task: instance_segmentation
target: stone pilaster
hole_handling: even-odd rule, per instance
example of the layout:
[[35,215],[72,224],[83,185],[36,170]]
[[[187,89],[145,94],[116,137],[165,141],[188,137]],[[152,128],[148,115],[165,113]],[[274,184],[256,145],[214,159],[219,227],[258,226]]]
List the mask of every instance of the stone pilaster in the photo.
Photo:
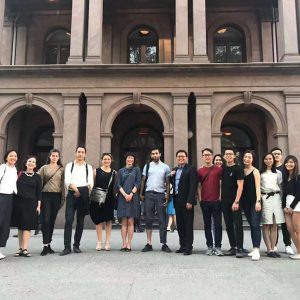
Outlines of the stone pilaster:
[[171,132],[163,132],[164,144],[164,162],[170,166],[171,168],[174,164],[174,157],[175,153],[173,156],[173,133]]
[[72,0],[72,10],[71,31],[70,54],[70,56],[68,60],[68,64],[78,64],[83,63],[84,36],[84,32],[85,10],[85,1],[83,0]]
[[4,20],[5,10],[5,0],[0,0],[0,65],[2,64],[1,61],[2,47],[3,39],[2,41],[3,35]]
[[86,63],[97,64],[102,64],[102,50],[103,28],[103,0],[89,0],[89,5],[88,38],[88,45]]
[[206,22],[206,0],[193,0],[193,45],[194,49],[193,54],[193,62],[198,63],[208,63],[207,49]]
[[267,10],[262,10],[260,11],[261,29],[262,52],[262,56],[263,62],[273,62],[273,52],[272,45],[273,41],[272,32],[272,14],[271,14],[269,9]]

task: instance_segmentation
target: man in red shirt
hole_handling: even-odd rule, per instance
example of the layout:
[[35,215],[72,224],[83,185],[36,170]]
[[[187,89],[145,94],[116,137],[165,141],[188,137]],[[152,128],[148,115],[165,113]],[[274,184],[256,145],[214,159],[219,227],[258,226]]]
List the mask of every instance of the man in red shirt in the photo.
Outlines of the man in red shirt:
[[[204,224],[205,232],[206,242],[208,249],[206,252],[207,255],[211,255],[224,256],[221,250],[222,232],[222,214],[220,196],[220,184],[222,176],[222,168],[214,165],[213,162],[213,152],[210,148],[206,148],[202,150],[202,157],[204,165],[198,169],[198,177],[199,181],[198,194],[203,215]],[[214,230],[214,238],[215,240],[213,244],[212,225],[212,220],[213,218]]]

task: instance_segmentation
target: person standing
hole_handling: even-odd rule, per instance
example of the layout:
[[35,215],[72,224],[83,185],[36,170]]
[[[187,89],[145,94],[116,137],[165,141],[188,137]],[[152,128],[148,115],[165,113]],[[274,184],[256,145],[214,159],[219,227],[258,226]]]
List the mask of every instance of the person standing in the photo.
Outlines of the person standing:
[[41,176],[34,172],[36,165],[36,158],[33,156],[27,156],[25,163],[25,167],[26,171],[19,173],[17,181],[17,194],[14,199],[12,221],[12,226],[18,228],[19,247],[19,251],[14,255],[17,256],[30,257],[31,255],[28,250],[29,242],[31,231],[36,229],[38,225],[38,217],[41,211],[42,187],[42,181]]
[[277,252],[275,248],[278,232],[278,224],[281,224],[285,221],[282,206],[280,194],[280,186],[282,182],[282,173],[276,169],[275,164],[275,159],[272,153],[268,152],[263,156],[263,160],[261,174],[261,181],[262,207],[262,216],[263,232],[263,236],[267,249],[267,256],[272,258],[281,257],[281,255]]
[[122,228],[121,226],[122,244],[121,251],[126,252],[131,252],[131,245],[133,237],[134,229],[134,218],[139,218],[140,208],[140,201],[138,192],[140,188],[141,180],[141,173],[140,168],[135,166],[135,156],[131,153],[126,153],[125,156],[126,165],[118,171],[117,181],[118,201],[118,218],[121,218]]
[[260,189],[261,183],[260,174],[258,170],[253,166],[254,158],[254,152],[250,150],[246,150],[243,155],[244,173],[244,181],[243,192],[241,197],[241,201],[245,215],[250,226],[253,249],[248,255],[248,256],[252,257],[252,260],[256,261],[260,259],[260,255],[261,231],[260,225],[261,215],[261,193]]
[[[144,200],[145,217],[146,227],[147,243],[141,252],[153,251],[152,242],[152,229],[155,212],[156,211],[158,216],[160,240],[162,246],[161,250],[165,252],[171,252],[171,251],[167,244],[167,230],[166,207],[170,197],[170,167],[160,160],[161,154],[160,150],[156,147],[150,151],[151,162],[145,165],[143,170],[140,197],[143,202]],[[145,193],[143,192],[145,187]]]
[[230,245],[230,249],[223,254],[230,257],[235,255],[238,259],[243,257],[243,233],[242,212],[242,208],[240,204],[240,199],[242,194],[244,181],[244,174],[243,169],[239,166],[235,164],[236,154],[234,148],[226,148],[224,154],[224,158],[226,162],[226,166],[223,167],[222,182],[221,194],[222,196],[222,209],[228,237]]
[[77,221],[74,239],[73,249],[74,253],[81,253],[80,247],[79,248],[84,226],[84,220],[85,216],[89,211],[89,195],[93,186],[93,170],[91,166],[85,162],[86,154],[86,148],[83,146],[78,146],[76,150],[75,161],[68,163],[65,169],[65,185],[68,190],[66,202],[64,237],[64,250],[59,254],[62,256],[67,255],[71,253],[72,225],[76,211],[77,215]]
[[[222,235],[222,213],[220,197],[220,185],[223,171],[221,167],[213,164],[213,152],[210,148],[206,148],[202,150],[202,157],[204,164],[204,166],[198,169],[198,180],[199,178],[198,196],[203,215],[204,225],[205,231],[206,243],[208,248],[205,254],[210,255],[216,254],[218,256],[223,256],[223,253],[221,249]],[[215,237],[215,241],[213,243],[212,226],[212,218],[213,220]]]
[[93,222],[96,226],[96,230],[98,241],[96,248],[97,252],[98,251],[102,250],[102,234],[103,224],[105,224],[106,237],[105,238],[105,250],[110,252],[110,239],[112,227],[112,221],[114,218],[115,197],[114,193],[114,189],[116,177],[116,171],[111,168],[112,161],[113,157],[110,153],[103,153],[101,157],[102,164],[101,167],[94,170],[94,187],[107,191],[105,201],[100,207],[98,203],[91,201],[90,204],[90,215]]
[[217,166],[222,167],[224,164],[224,160],[221,154],[216,154],[215,156],[214,154],[213,160],[213,164]]
[[6,244],[9,237],[10,229],[11,218],[13,205],[13,194],[17,194],[17,188],[16,184],[17,178],[17,171],[15,165],[17,161],[17,152],[14,150],[8,150],[4,156],[4,164],[1,164],[0,169],[0,260],[4,259],[5,255],[2,252],[2,248],[6,247]]
[[43,184],[42,193],[42,199],[41,208],[43,220],[42,224],[43,244],[44,244],[41,256],[54,253],[50,245],[51,244],[56,218],[59,210],[62,204],[62,194],[64,191],[64,172],[62,164],[60,158],[60,151],[56,149],[52,149],[49,153],[46,163],[38,172],[42,179]]
[[173,191],[174,205],[176,214],[177,226],[178,231],[180,248],[175,253],[182,253],[185,255],[191,255],[192,253],[194,236],[193,235],[194,211],[194,207],[196,204],[197,178],[197,173],[195,168],[188,164],[188,156],[187,151],[183,150],[178,150],[176,153],[177,168],[176,166],[171,173],[172,179]]
[[295,245],[297,250],[297,254],[291,255],[290,258],[293,259],[300,259],[300,181],[299,168],[298,161],[296,157],[292,155],[288,155],[284,160],[283,193],[283,206],[286,223],[287,227]]
[[[290,255],[292,255],[295,253],[294,252],[291,246],[291,237],[289,232],[287,228],[287,224],[286,223],[282,223],[281,226],[281,228],[283,240],[285,247],[285,252]],[[275,161],[275,165],[277,170],[279,170],[282,174],[284,167],[284,166],[282,163],[283,159],[282,154],[282,149],[278,147],[273,147],[270,152],[273,154]],[[277,230],[278,234],[276,243],[275,250],[277,250],[277,247],[279,235],[279,230]]]

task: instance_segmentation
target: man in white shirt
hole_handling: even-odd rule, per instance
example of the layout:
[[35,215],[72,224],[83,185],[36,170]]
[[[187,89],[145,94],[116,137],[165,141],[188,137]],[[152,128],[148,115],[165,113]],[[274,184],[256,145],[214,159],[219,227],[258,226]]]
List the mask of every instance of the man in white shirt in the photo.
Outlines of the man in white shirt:
[[65,221],[64,238],[64,249],[60,255],[63,256],[71,253],[72,226],[76,210],[77,212],[77,221],[73,247],[73,253],[82,253],[79,247],[84,225],[84,219],[86,214],[88,214],[89,196],[91,190],[93,186],[93,167],[85,162],[86,152],[86,148],[82,146],[78,146],[76,150],[75,161],[67,164],[65,170],[65,185],[68,190],[66,201]]

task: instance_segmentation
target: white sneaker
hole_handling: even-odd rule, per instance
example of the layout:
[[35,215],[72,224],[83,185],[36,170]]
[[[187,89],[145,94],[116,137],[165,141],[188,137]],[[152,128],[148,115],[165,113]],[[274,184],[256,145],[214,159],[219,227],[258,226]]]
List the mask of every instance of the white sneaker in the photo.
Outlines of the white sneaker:
[[96,247],[96,251],[101,251],[102,249],[102,242],[98,242]]
[[4,259],[6,256],[0,252],[0,260]]
[[252,251],[247,254],[249,255],[247,256],[252,257],[255,251],[255,249],[252,250]]
[[290,255],[294,255],[294,252],[291,246],[287,246],[285,247],[286,251],[286,254]]
[[251,252],[253,252],[252,256],[252,260],[254,261],[258,261],[260,258],[260,254],[259,249],[255,249],[255,250]]
[[299,260],[300,258],[300,254],[296,254],[289,257],[292,259]]

